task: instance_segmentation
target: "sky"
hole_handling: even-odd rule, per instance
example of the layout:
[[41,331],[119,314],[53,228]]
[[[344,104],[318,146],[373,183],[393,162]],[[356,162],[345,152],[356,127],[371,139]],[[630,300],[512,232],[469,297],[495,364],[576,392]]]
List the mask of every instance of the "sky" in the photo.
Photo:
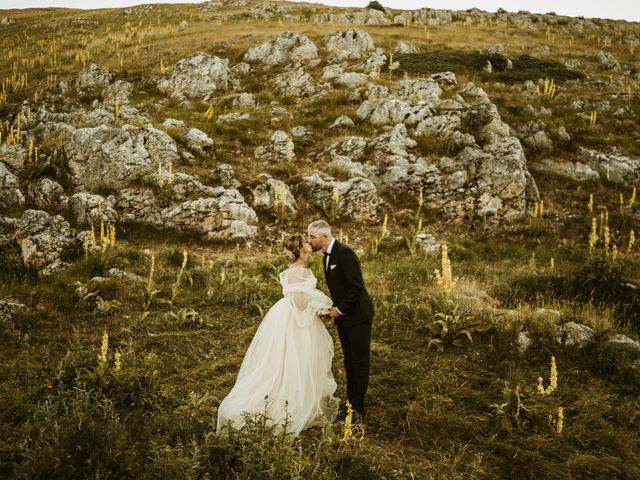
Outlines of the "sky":
[[[633,21],[640,21],[640,0],[568,0],[562,1],[552,0],[404,0],[378,0],[386,7],[397,9],[416,9],[425,7],[443,9],[462,10],[475,7],[487,11],[496,11],[499,7],[511,11],[525,10],[536,13],[545,13],[553,11],[560,15],[621,19]],[[64,7],[89,9],[102,8],[118,8],[147,3],[201,3],[197,0],[153,0],[146,2],[142,0],[0,0],[0,9],[44,7]],[[326,5],[357,7],[363,7],[369,4],[368,0],[322,0],[322,2],[314,1],[308,3],[322,3]]]

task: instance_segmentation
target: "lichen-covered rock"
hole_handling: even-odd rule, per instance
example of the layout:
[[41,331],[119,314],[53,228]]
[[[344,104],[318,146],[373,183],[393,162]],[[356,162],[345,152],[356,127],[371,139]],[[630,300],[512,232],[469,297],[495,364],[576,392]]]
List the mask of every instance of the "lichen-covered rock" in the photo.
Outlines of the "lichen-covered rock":
[[616,184],[636,185],[640,184],[640,159],[635,159],[621,154],[614,150],[608,153],[599,152],[581,147],[579,147],[577,157],[580,161],[588,165],[600,175],[600,178],[608,182]]
[[272,135],[270,141],[267,145],[259,147],[255,150],[255,156],[260,159],[265,160],[278,162],[293,161],[295,160],[294,143],[287,133],[281,130],[277,130]]
[[337,193],[337,208],[334,213],[341,218],[364,222],[378,222],[380,202],[374,183],[365,178],[352,178],[341,182],[319,172],[317,172],[310,176],[304,177],[298,187],[307,200],[316,207],[323,210],[326,214],[330,215],[332,210],[332,202],[335,202],[334,189]]
[[205,155],[207,152],[213,148],[214,144],[213,140],[204,132],[196,128],[189,128],[185,133],[184,138],[189,149],[201,155]]
[[311,76],[301,68],[285,72],[277,76],[274,82],[274,91],[279,95],[286,97],[293,97],[297,98],[304,97],[308,97],[312,95],[316,92],[316,87],[313,82]]
[[114,205],[116,200],[114,196],[103,197],[100,195],[83,192],[79,192],[69,197],[68,201],[68,205],[72,213],[77,224],[82,225],[89,225],[93,224],[98,225],[102,222],[115,224],[118,220],[118,214]]
[[0,144],[0,160],[13,174],[20,174],[24,167],[28,159],[28,155],[26,149],[20,145],[16,145]]
[[274,66],[288,63],[299,64],[303,64],[312,63],[318,59],[318,53],[317,48],[313,42],[305,36],[294,32],[285,32],[275,38],[267,41],[261,44],[248,50],[243,59],[247,62],[261,63],[268,66]]
[[350,30],[336,32],[325,36],[324,41],[325,46],[329,54],[330,61],[335,62],[339,62],[347,60],[360,60],[365,58],[371,53],[375,51],[375,46],[372,38],[367,32],[360,29],[348,29]]
[[12,210],[24,207],[25,203],[25,198],[20,189],[19,179],[0,161],[0,209],[5,210]]
[[555,341],[562,346],[581,349],[586,347],[594,341],[595,334],[593,329],[585,325],[573,322],[570,322],[557,326],[555,330]]
[[229,68],[229,60],[199,52],[177,62],[166,78],[162,78],[157,81],[158,90],[179,100],[188,99],[207,101],[212,95],[237,88],[240,84]]
[[180,204],[163,209],[154,220],[156,225],[184,232],[193,232],[201,234],[208,240],[240,240],[252,238],[257,235],[257,217],[254,210],[246,204],[241,194],[236,189],[222,190],[219,196],[186,201]]
[[329,128],[331,129],[348,128],[355,126],[353,120],[349,117],[345,115],[341,115],[335,120]]
[[75,248],[79,248],[79,243],[68,222],[59,215],[51,216],[44,211],[36,210],[26,210],[22,216],[16,223],[15,237],[21,249],[25,266],[36,269],[41,276],[47,276],[65,267],[67,263],[62,259]]
[[109,86],[115,77],[115,73],[108,70],[99,68],[96,64],[91,64],[82,71],[82,72],[72,79],[71,83],[78,93],[89,91],[101,90]]
[[58,211],[61,210],[65,207],[67,199],[64,193],[63,187],[57,182],[48,178],[41,178],[29,184],[27,188],[27,199],[29,203],[34,205],[39,209],[45,210],[50,209]]
[[165,171],[170,161],[176,164],[179,158],[174,140],[166,133],[151,127],[140,128],[129,125],[119,128],[114,128],[104,125],[93,128],[83,128],[75,130],[69,141],[64,147],[68,160],[70,170],[76,183],[92,190],[122,188],[156,173],[159,163]]
[[271,177],[270,175],[264,173],[257,176],[258,184],[252,189],[253,199],[253,208],[259,212],[264,212],[274,217],[285,215],[288,217],[294,217],[297,213],[297,203],[289,188],[286,184]]

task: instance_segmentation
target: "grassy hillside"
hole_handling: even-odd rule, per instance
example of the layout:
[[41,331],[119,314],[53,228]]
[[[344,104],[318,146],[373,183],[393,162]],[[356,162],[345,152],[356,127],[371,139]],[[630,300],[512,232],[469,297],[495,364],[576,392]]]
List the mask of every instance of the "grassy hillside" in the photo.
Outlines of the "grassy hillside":
[[[259,239],[235,245],[205,242],[194,236],[168,234],[130,225],[118,225],[117,245],[101,253],[76,254],[70,268],[43,279],[24,267],[16,246],[0,253],[0,298],[10,303],[13,319],[0,325],[0,475],[4,478],[191,478],[490,479],[640,478],[640,367],[636,353],[613,349],[606,341],[613,332],[637,338],[640,333],[640,265],[637,245],[629,245],[630,231],[640,228],[637,206],[619,208],[621,192],[627,205],[634,187],[575,182],[535,171],[535,163],[545,157],[574,160],[577,146],[603,149],[613,145],[626,155],[640,156],[637,52],[621,39],[640,33],[638,24],[602,23],[595,30],[571,31],[565,22],[533,32],[513,25],[461,21],[445,26],[365,26],[377,45],[390,52],[398,39],[417,45],[420,54],[398,55],[399,71],[382,71],[382,84],[444,70],[454,70],[461,86],[469,79],[483,87],[513,129],[532,119],[526,104],[552,109],[551,124],[565,126],[572,140],[544,154],[526,152],[544,203],[544,216],[495,229],[471,220],[463,225],[447,224],[436,211],[423,211],[425,231],[447,244],[454,282],[452,293],[443,292],[434,271],[442,269],[441,254],[414,249],[417,198],[386,206],[389,230],[382,236],[380,225],[336,224],[336,235],[358,249],[367,285],[375,304],[368,417],[365,426],[348,431],[342,421],[325,430],[309,429],[296,440],[272,432],[258,416],[244,432],[215,436],[216,408],[232,387],[243,355],[264,313],[282,295],[276,274],[287,266],[279,248],[282,235],[301,231],[321,213],[301,201],[299,216],[282,223],[262,219]],[[323,160],[316,155],[337,138],[327,128],[340,113],[352,115],[358,107],[340,90],[323,100],[287,104],[294,116],[281,120],[283,130],[303,124],[315,134],[314,144],[303,146],[296,168],[254,161],[252,152],[272,134],[267,112],[258,110],[245,128],[217,123],[202,116],[210,105],[194,101],[194,110],[183,110],[175,100],[166,100],[148,79],[198,50],[239,62],[246,50],[268,36],[293,29],[316,41],[346,25],[283,22],[280,17],[253,20],[247,12],[252,5],[208,10],[200,5],[171,5],[86,11],[59,9],[5,10],[0,15],[16,21],[0,27],[0,78],[8,88],[0,101],[3,139],[25,98],[37,105],[48,89],[94,62],[135,85],[133,101],[147,111],[156,126],[168,117],[182,120],[216,139],[216,151],[181,169],[206,179],[211,167],[223,162],[232,164],[241,183],[248,186],[261,171],[287,181],[313,172]],[[583,350],[562,348],[554,339],[554,326],[572,321],[593,327],[596,340]],[[630,117],[601,117],[593,127],[568,106],[575,100],[609,101],[612,109],[629,108]],[[521,63],[495,77],[483,72],[484,57],[476,51],[497,43]],[[589,194],[594,194],[595,213],[609,212],[610,246],[605,253],[602,240],[589,252]],[[555,97],[525,97],[520,89],[525,78],[535,82],[553,77],[559,86]],[[262,104],[276,98],[259,69],[241,82]],[[631,74],[608,71],[593,56],[604,48],[633,70]],[[346,397],[341,352],[337,347],[333,364],[340,398]],[[339,12],[328,7],[293,4],[292,13],[305,18],[318,11]],[[538,378],[549,387],[552,357],[557,364],[557,389],[539,393]],[[532,336],[532,347],[520,354],[517,338],[524,330]],[[374,136],[373,126],[357,122],[349,134]],[[235,112],[223,99],[213,106],[216,114]],[[40,145],[44,156],[58,147],[54,138]],[[113,267],[131,275],[114,279],[106,274]],[[543,44],[551,51],[542,60],[533,54]],[[78,99],[88,109],[96,98],[90,95]],[[322,280],[320,258],[314,258],[313,269]],[[15,87],[20,75],[29,75],[25,85]],[[577,67],[568,69],[566,60],[578,60]],[[338,346],[337,331],[327,326]]]

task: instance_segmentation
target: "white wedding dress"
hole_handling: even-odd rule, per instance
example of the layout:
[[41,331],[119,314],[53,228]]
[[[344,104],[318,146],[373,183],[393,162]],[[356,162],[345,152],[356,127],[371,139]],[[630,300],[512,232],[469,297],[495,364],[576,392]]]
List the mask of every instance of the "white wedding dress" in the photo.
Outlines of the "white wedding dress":
[[241,429],[245,424],[245,414],[252,415],[267,413],[268,424],[283,425],[287,419],[287,431],[296,435],[306,428],[315,425],[323,425],[334,421],[338,411],[339,400],[333,396],[337,386],[330,368],[334,352],[333,340],[316,312],[332,306],[332,300],[316,288],[317,281],[311,270],[302,266],[294,266],[280,273],[279,277],[284,297],[275,303],[266,314],[249,346],[239,371],[235,385],[221,403],[218,410],[217,431],[230,421],[234,428]]

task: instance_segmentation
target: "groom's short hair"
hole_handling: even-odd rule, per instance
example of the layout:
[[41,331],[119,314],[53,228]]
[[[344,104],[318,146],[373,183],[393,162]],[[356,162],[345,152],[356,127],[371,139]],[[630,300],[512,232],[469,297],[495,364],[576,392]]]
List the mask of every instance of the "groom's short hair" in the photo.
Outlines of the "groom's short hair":
[[316,220],[308,225],[308,230],[313,230],[325,235],[330,236],[331,236],[331,228],[329,224],[324,220]]

